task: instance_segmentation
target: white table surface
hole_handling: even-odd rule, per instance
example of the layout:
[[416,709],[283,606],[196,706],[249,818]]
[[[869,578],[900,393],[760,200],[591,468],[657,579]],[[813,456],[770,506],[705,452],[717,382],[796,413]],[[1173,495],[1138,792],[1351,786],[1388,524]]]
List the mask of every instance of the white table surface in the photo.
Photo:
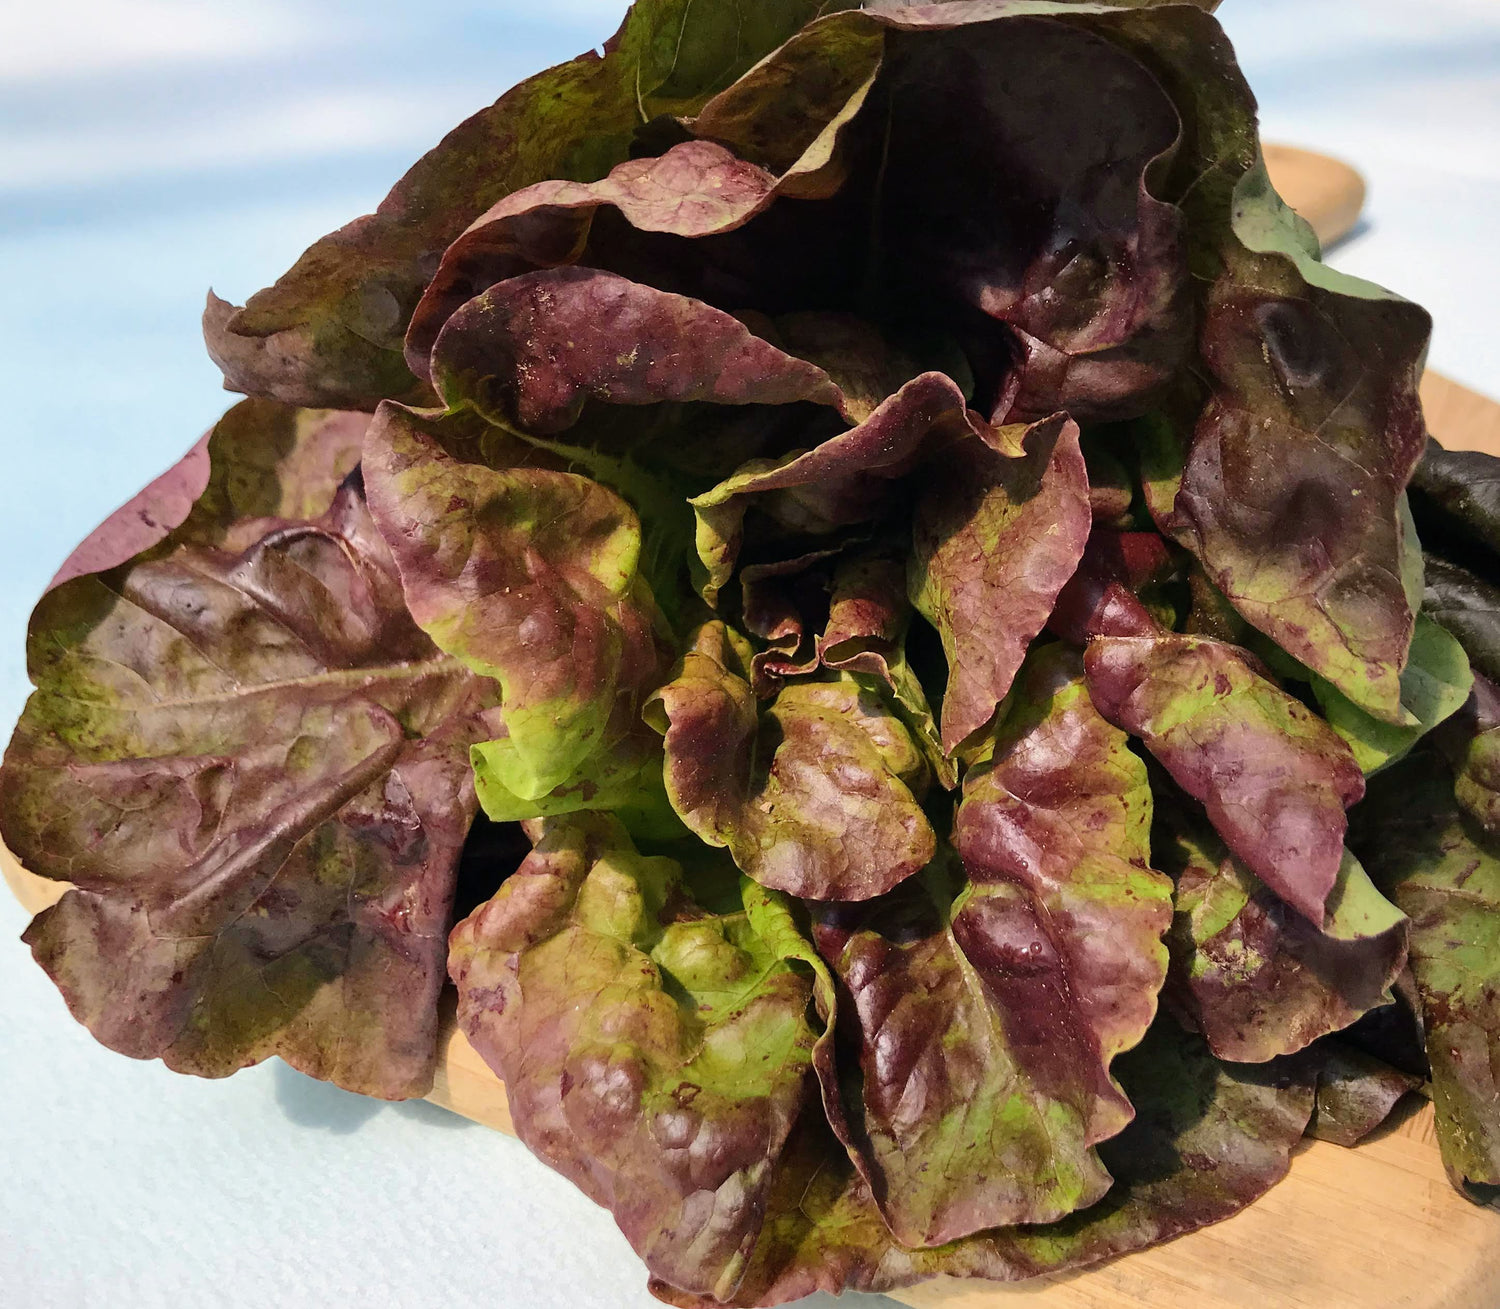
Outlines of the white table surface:
[[[68,549],[116,504],[177,457],[226,404],[196,324],[206,286],[238,301],[279,274],[312,239],[373,206],[404,166],[442,132],[530,71],[603,40],[618,16],[611,0],[135,0],[0,0],[0,607],[0,721],[11,722],[25,699],[22,637],[28,608]],[[607,1216],[510,1140],[421,1103],[386,1107],[304,1078],[275,1061],[215,1084],[113,1055],[89,1039],[18,942],[24,915],[0,895],[0,1298],[21,1307],[335,1306],[645,1309],[644,1273]],[[1500,395],[1500,0],[1228,0],[1222,15],[1261,99],[1266,136],[1337,152],[1363,168],[1372,186],[1366,225],[1333,261],[1425,303],[1438,319],[1431,362],[1468,384]]]

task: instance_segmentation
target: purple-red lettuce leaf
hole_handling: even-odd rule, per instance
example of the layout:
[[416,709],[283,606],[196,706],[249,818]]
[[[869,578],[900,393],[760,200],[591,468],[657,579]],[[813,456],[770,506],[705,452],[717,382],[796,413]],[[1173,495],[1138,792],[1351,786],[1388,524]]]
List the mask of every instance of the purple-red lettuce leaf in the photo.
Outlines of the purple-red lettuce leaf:
[[1386,1122],[1399,1103],[1422,1084],[1422,1078],[1406,1073],[1338,1038],[1329,1037],[1310,1049],[1307,1056],[1316,1069],[1317,1089],[1314,1115],[1307,1129],[1307,1135],[1348,1147],[1354,1146]]
[[[1024,7],[960,4],[878,9],[872,16],[891,27],[887,75],[877,89],[889,107],[879,159],[880,183],[873,209],[874,251],[883,297],[968,322],[979,339],[1011,336],[1015,362],[996,403],[995,420],[1031,420],[1065,409],[1081,420],[1138,414],[1188,358],[1194,322],[1181,210],[1153,196],[1146,177],[1168,163],[1181,137],[1179,114],[1147,67],[1108,37],[1108,19],[1093,24],[1048,22],[1041,14],[1068,14],[1071,6]],[[1084,84],[1109,90],[1101,96],[1072,95],[1066,88]],[[1112,106],[1131,106],[1123,119]]]
[[785,405],[805,401],[837,407],[843,397],[823,369],[787,354],[751,332],[741,321],[707,304],[592,268],[562,267],[523,274],[501,282],[466,303],[447,319],[432,351],[433,381],[448,406],[470,403],[492,420],[542,435],[559,433],[576,423],[587,399],[622,406],[694,401],[724,404]]
[[1108,1071],[1114,1056],[1138,1043],[1151,1021],[1168,960],[1160,938],[1171,920],[1170,882],[1149,868],[1150,793],[1144,766],[1090,704],[1076,655],[1056,645],[1030,664],[988,766],[969,773],[952,837],[969,882],[958,894],[941,862],[889,899],[854,908],[828,906],[815,917],[815,938],[850,996],[844,1022],[851,1047],[839,1086],[843,1113],[834,1120],[895,1239],[911,1246],[939,1245],[997,1225],[1047,1222],[1098,1200],[1110,1183],[1089,1147],[1121,1131],[1133,1111]]
[[222,1076],[272,1055],[350,1089],[391,1098],[423,1094],[432,1082],[444,948],[459,855],[476,807],[467,759],[498,689],[434,647],[407,615],[392,559],[368,512],[357,475],[342,480],[366,419],[295,413],[266,401],[242,404],[209,437],[209,485],[182,525],[132,563],[68,581],[45,596],[32,618],[28,662],[35,687],[0,770],[0,836],[31,871],[74,887],[32,923],[24,937],[79,1019],[110,1048],[205,1076]]
[[[965,457],[957,451],[978,447],[966,456],[970,463],[1020,464],[1030,470],[1038,448],[1044,463],[1057,439],[1055,423],[1036,436],[1031,460],[1015,458],[1023,453],[1021,428],[992,428],[969,409],[961,388],[945,374],[926,371],[902,385],[855,426],[806,451],[750,461],[730,477],[691,500],[697,519],[697,550],[702,569],[701,595],[712,605],[734,571],[744,539],[746,514],[752,508],[772,520],[785,535],[825,536],[845,528],[879,521],[902,510],[910,493],[904,483],[925,455],[937,449],[946,460]],[[1024,471],[1014,475],[1029,494],[1039,473],[1028,479]],[[1076,478],[1083,478],[1081,455],[1077,456]],[[1076,428],[1069,426],[1076,456]]]
[[1370,715],[1396,725],[1404,724],[1400,681],[1420,599],[1420,559],[1403,492],[1427,441],[1417,390],[1431,322],[1422,309],[1317,262],[1315,241],[1272,189],[1258,160],[1235,187],[1232,227],[1223,233],[1222,266],[1210,294],[1199,348],[1211,379],[1211,395],[1194,431],[1173,513],[1173,533],[1198,556],[1212,579],[1245,618]]
[[364,474],[373,513],[391,547],[412,617],[439,647],[475,672],[498,681],[502,695],[492,739],[476,745],[473,756],[480,799],[492,819],[507,820],[619,805],[650,789],[661,765],[656,739],[640,722],[641,704],[665,674],[669,660],[654,599],[638,568],[642,536],[637,513],[618,495],[590,478],[548,466],[550,455],[465,415],[448,418],[387,404],[372,422],[365,444]]
[[646,718],[664,737],[666,792],[687,827],[708,844],[726,848],[745,874],[771,888],[814,899],[862,900],[883,894],[925,866],[935,852],[936,838],[918,800],[928,780],[927,762],[906,728],[876,693],[845,676],[833,681],[787,682],[762,712],[749,681],[749,656],[719,621],[701,628],[670,680],[647,701]]
[[[1251,1066],[1221,1063],[1210,1055],[1200,1039],[1159,1018],[1142,1044],[1117,1060],[1117,1070],[1138,1115],[1119,1137],[1099,1147],[1116,1185],[1100,1203],[1051,1224],[1001,1229],[932,1249],[907,1249],[893,1242],[866,1188],[826,1130],[807,1117],[789,1143],[769,1193],[766,1220],[738,1293],[725,1304],[748,1307],[778,1305],[818,1291],[891,1291],[937,1275],[1011,1282],[1088,1266],[1221,1221],[1255,1201],[1284,1176],[1313,1109],[1314,1090],[1309,1070],[1289,1060]],[[713,1309],[714,1300],[684,1294],[656,1279],[650,1289],[665,1302],[686,1309]]]
[[1500,462],[1494,455],[1472,450],[1448,451],[1430,436],[1413,477],[1409,492],[1413,516],[1425,546],[1441,554],[1461,552],[1486,559],[1490,570],[1500,564]]
[[264,400],[245,400],[228,411],[177,463],[112,514],[71,553],[49,585],[49,590],[80,575],[111,570],[152,549],[172,533],[174,541],[226,546],[231,530],[242,543],[253,539],[262,520],[316,518],[325,511],[340,483],[358,464],[368,417],[362,414],[299,409]]
[[1161,796],[1153,847],[1160,865],[1175,878],[1175,914],[1168,940],[1171,952],[1171,1001],[1202,1034],[1217,1057],[1238,1062],[1259,1062],[1301,1050],[1319,1038],[1349,1026],[1366,1013],[1392,1001],[1390,989],[1406,962],[1407,919],[1379,894],[1356,859],[1347,852],[1327,904],[1327,921],[1321,930],[1285,904],[1227,850],[1202,815],[1191,811],[1191,801]]
[[816,643],[823,666],[873,680],[888,694],[895,709],[923,751],[938,783],[951,791],[957,784],[957,767],[944,749],[927,693],[905,654],[912,609],[906,590],[905,565],[896,549],[875,549],[844,554],[833,574],[827,625]]
[[1416,618],[1408,661],[1401,674],[1401,706],[1413,723],[1399,727],[1367,713],[1322,678],[1311,675],[1312,690],[1329,725],[1345,740],[1364,773],[1370,774],[1405,755],[1429,732],[1458,712],[1469,698],[1474,678],[1462,645],[1439,624],[1420,612]]
[[830,5],[812,0],[637,0],[601,53],[591,52],[535,75],[456,128],[406,174],[373,214],[356,220],[314,244],[274,286],[255,294],[242,310],[211,296],[204,322],[209,349],[232,388],[296,403],[372,409],[385,397],[422,404],[427,395],[403,359],[403,338],[409,319],[444,250],[472,221],[507,194],[545,179],[592,180],[627,158],[639,125],[657,114],[691,114]]
[[460,1028],[505,1084],[517,1133],[534,1152],[609,1209],[652,1273],[694,1292],[733,1296],[759,1232],[774,1171],[799,1115],[820,1115],[813,1065],[832,1019],[831,985],[814,951],[797,929],[787,900],[727,871],[739,886],[738,903],[715,913],[703,907],[676,860],[639,855],[621,825],[605,814],[583,814],[528,823],[535,848],[494,898],[453,929],[449,967],[458,989]]
[[1371,779],[1369,794],[1355,812],[1351,842],[1376,883],[1410,917],[1410,959],[1421,1007],[1436,1107],[1438,1138],[1447,1172],[1456,1185],[1500,1185],[1500,861],[1489,838],[1463,815],[1454,799],[1452,777],[1437,754],[1421,750]]
[[1462,645],[1474,668],[1492,680],[1500,682],[1500,587],[1466,568],[1428,553],[1425,560],[1423,612],[1451,633]]
[[751,681],[758,697],[770,698],[783,680],[816,672],[821,664],[814,634],[820,611],[827,613],[830,561],[838,556],[838,550],[820,550],[779,562],[745,566],[740,572],[741,614],[745,630],[762,644],[750,663]]
[[950,670],[941,712],[941,739],[950,754],[989,724],[1008,692],[1031,641],[1041,632],[1062,589],[1079,564],[1091,530],[1089,490],[1076,424],[1062,414],[1028,428],[1022,458],[1007,458],[974,438],[956,442],[924,470],[917,501],[908,574],[909,595],[919,612],[938,630]]
[[1326,723],[1256,670],[1251,656],[1231,645],[1188,634],[1159,633],[1147,635],[1101,635],[1091,641],[1084,657],[1090,692],[1103,717],[1139,738],[1187,793],[1204,804],[1210,821],[1232,851],[1281,898],[1315,925],[1323,925],[1326,903],[1343,861],[1347,806],[1364,794],[1364,778],[1346,744]]
[[1112,1182],[1091,1148],[1091,1130],[1100,1120],[1118,1131],[1131,1109],[1098,1057],[1070,993],[1068,961],[1047,930],[1044,911],[1025,888],[1007,882],[964,886],[944,857],[885,899],[864,905],[823,907],[814,915],[814,938],[844,993],[838,1085],[824,1088],[842,1107],[830,1117],[896,1241],[911,1247],[938,1246],[996,1225],[1049,1222],[1101,1198]]
[[1157,623],[1171,627],[1177,615],[1164,596],[1163,587],[1175,578],[1179,567],[1166,541],[1154,532],[1119,531],[1096,525],[1090,534],[1078,568],[1059,593],[1047,624],[1049,630],[1076,646],[1084,646],[1091,635],[1098,635],[1109,627],[1110,610],[1106,606],[1112,586],[1120,586],[1140,600]]
[[[1171,881],[1151,866],[1152,797],[1145,764],[1130,748],[1126,735],[1106,721],[1092,704],[1079,655],[1055,643],[1030,658],[986,763],[967,772],[952,839],[973,885],[1008,884],[1032,897],[1068,975],[1068,989],[1096,1061],[1107,1071],[1114,1057],[1138,1043],[1150,1025],[1167,971],[1167,949],[1161,940],[1172,920]],[[1103,1097],[1089,1128],[1091,1140],[1107,1139],[1129,1120],[1113,1097]]]
[[[791,308],[803,274],[819,275],[819,256],[836,250],[831,228],[809,242],[795,240],[798,216],[824,216],[825,205],[790,210],[774,203],[781,197],[828,198],[842,187],[848,167],[848,124],[863,104],[881,57],[879,43],[846,31],[853,40],[856,64],[812,91],[823,103],[801,126],[817,133],[785,169],[773,174],[712,140],[678,141],[661,154],[622,161],[597,181],[545,180],[508,194],[476,219],[450,244],[411,318],[405,345],[406,359],[417,376],[428,376],[430,353],[447,319],[467,301],[509,278],[538,269],[578,263],[608,269],[734,310]],[[748,245],[741,229],[774,207],[775,211]],[[837,33],[806,34],[798,43],[805,52]],[[751,98],[763,92],[762,87],[745,87]],[[785,256],[779,265],[766,257],[778,252]]]

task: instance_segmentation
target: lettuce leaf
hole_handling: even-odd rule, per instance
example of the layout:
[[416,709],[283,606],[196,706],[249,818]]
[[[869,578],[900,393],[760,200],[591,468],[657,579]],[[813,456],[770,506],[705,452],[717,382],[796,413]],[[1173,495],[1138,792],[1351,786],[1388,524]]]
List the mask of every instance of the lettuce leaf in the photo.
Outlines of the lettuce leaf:
[[1464,819],[1453,796],[1452,779],[1439,757],[1425,750],[1378,774],[1357,814],[1350,840],[1376,882],[1411,919],[1410,957],[1422,1009],[1437,1115],[1438,1138],[1446,1168],[1455,1185],[1500,1185],[1500,862],[1489,839]]
[[1230,645],[1191,635],[1163,633],[1152,635],[1103,635],[1091,641],[1085,657],[1090,693],[1104,718],[1140,738],[1184,790],[1205,805],[1210,821],[1228,846],[1272,890],[1312,923],[1320,926],[1344,856],[1345,808],[1364,794],[1364,777],[1345,743],[1323,721],[1257,671],[1250,656]]
[[[588,814],[537,821],[530,829],[534,850],[494,898],[453,929],[449,967],[458,990],[460,1028],[505,1083],[516,1130],[529,1147],[613,1212],[623,1232],[654,1273],[690,1291],[732,1296],[759,1233],[766,1198],[793,1124],[815,1093],[812,1059],[826,1032],[831,994],[784,898],[740,877],[736,906],[715,911],[700,905],[679,863],[638,854],[621,826],[608,815]],[[816,989],[826,1010],[820,1019],[811,1012]]]
[[110,571],[67,580],[39,603],[29,630],[33,693],[0,769],[0,835],[30,870],[74,886],[24,936],[80,1020],[109,1047],[202,1076],[223,1076],[273,1055],[352,1090],[392,1098],[425,1094],[432,1080],[446,931],[459,855],[476,807],[467,758],[497,689],[434,647],[407,615],[392,559],[368,512],[358,475],[337,481],[362,424],[251,401],[209,437],[210,484],[182,525],[143,555]]

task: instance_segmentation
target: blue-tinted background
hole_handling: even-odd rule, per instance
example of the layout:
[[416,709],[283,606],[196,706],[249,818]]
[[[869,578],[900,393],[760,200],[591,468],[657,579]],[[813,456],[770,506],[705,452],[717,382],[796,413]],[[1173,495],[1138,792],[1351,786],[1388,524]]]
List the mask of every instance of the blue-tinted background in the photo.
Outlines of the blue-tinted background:
[[[314,238],[373,207],[401,171],[448,128],[533,70],[601,42],[616,26],[623,0],[490,0],[0,0],[0,594],[0,731],[24,702],[23,631],[29,605],[71,546],[114,506],[176,458],[228,403],[196,326],[207,287],[237,302],[279,275]],[[107,1054],[70,1022],[59,999],[13,940],[24,919],[7,900],[0,908],[0,1281],[6,1301],[30,1307],[386,1303],[399,1306],[648,1306],[641,1273],[609,1220],[511,1142],[422,1105],[382,1109],[270,1065],[209,1085]],[[1372,184],[1366,227],[1333,261],[1423,302],[1437,315],[1432,362],[1470,385],[1500,393],[1495,322],[1500,268],[1500,3],[1480,0],[1229,0],[1221,13],[1261,99],[1267,137],[1337,152],[1362,168]]]

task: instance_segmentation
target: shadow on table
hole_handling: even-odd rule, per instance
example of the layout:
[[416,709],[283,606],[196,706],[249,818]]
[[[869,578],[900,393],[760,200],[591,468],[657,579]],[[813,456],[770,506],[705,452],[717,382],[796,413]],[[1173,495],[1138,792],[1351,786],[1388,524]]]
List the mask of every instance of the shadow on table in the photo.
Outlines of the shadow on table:
[[388,1102],[356,1094],[307,1076],[278,1060],[272,1066],[276,1103],[288,1120],[296,1125],[342,1135],[354,1132],[376,1115],[383,1112],[394,1113],[436,1128],[465,1129],[479,1126],[456,1114],[422,1100]]

